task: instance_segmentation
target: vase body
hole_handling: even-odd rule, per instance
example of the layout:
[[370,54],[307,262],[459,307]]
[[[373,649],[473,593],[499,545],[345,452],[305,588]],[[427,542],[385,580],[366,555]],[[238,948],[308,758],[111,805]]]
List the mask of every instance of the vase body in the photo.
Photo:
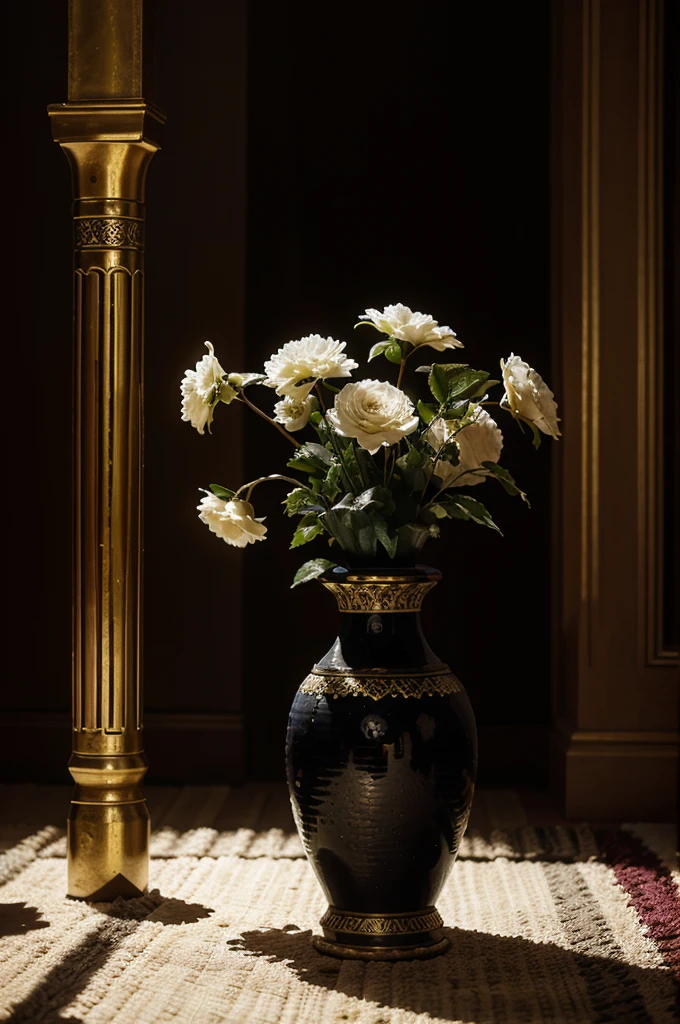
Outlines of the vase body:
[[308,857],[330,904],[321,921],[325,937],[313,939],[319,950],[339,956],[386,960],[433,956],[447,947],[434,903],[455,859],[471,808],[477,761],[476,726],[467,695],[450,668],[433,654],[422,635],[419,610],[425,594],[434,587],[441,574],[429,568],[350,571],[338,568],[325,574],[320,580],[338,599],[341,620],[338,639],[299,687],[290,712],[286,746],[286,768],[294,818]]

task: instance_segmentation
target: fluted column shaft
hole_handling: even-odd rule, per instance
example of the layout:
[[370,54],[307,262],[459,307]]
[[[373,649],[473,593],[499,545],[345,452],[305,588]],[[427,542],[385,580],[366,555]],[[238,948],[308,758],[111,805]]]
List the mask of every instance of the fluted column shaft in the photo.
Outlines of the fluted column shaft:
[[[82,99],[83,78],[71,73],[78,99],[49,108],[55,140],[63,147],[72,168],[74,200],[74,342],[73,747],[69,768],[76,785],[68,821],[68,893],[79,898],[107,899],[144,892],[148,879],[149,813],[140,785],[148,764],[143,751],[141,646],[144,251],[144,186],[149,163],[159,144],[158,133],[163,117],[142,99]],[[141,3],[131,0],[128,6],[99,0],[94,7],[71,0],[71,72],[77,60],[74,44],[99,55],[109,37],[101,17],[92,20],[92,10],[131,20],[128,29],[134,34],[136,17],[141,19]],[[125,24],[111,45],[125,39]]]

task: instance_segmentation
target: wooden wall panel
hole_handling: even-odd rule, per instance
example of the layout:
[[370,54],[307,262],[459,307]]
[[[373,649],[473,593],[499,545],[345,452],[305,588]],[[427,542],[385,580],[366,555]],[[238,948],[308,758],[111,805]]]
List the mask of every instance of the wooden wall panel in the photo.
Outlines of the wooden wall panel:
[[556,471],[557,514],[554,547],[558,581],[555,612],[554,776],[569,815],[660,816],[674,813],[677,758],[678,653],[662,643],[663,488],[672,484],[672,472],[661,460],[662,389],[662,240],[663,10],[659,0],[584,0],[555,4],[555,59],[553,196],[554,208],[554,342],[562,403],[564,436]]

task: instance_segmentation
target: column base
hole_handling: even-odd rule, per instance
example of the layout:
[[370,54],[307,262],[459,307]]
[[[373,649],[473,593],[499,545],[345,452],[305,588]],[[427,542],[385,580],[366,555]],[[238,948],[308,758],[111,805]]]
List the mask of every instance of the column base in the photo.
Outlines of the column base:
[[96,902],[112,901],[119,897],[137,897],[145,892],[148,884],[150,817],[146,801],[139,786],[146,769],[146,760],[142,752],[130,755],[73,754],[68,767],[77,785],[69,811],[67,836],[68,854],[68,896]]
[[146,800],[142,799],[134,803],[117,805],[72,803],[68,821],[68,896],[96,902],[114,901],[119,896],[127,898],[140,896],[146,891],[148,883],[148,853],[150,834],[150,818]]
[[433,958],[447,951],[450,942],[443,935],[441,918],[435,907],[404,913],[356,913],[330,907],[320,921],[325,936],[312,936],[312,945],[323,954],[345,959],[388,961]]

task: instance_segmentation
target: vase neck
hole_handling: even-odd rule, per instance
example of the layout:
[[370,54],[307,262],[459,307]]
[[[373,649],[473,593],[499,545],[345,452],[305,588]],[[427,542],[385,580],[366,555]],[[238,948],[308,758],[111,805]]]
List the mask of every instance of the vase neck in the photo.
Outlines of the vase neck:
[[323,585],[334,593],[341,613],[339,635],[332,648],[316,666],[316,670],[326,672],[369,671],[392,671],[400,674],[411,672],[419,673],[432,667],[445,668],[429,647],[423,635],[420,623],[420,610],[423,599],[442,576],[437,570],[423,569],[387,572],[379,570],[328,572],[322,579]]
[[441,573],[434,569],[420,567],[416,569],[398,570],[335,570],[324,575],[320,582],[335,595],[339,609],[343,613],[378,614],[419,612],[424,598],[441,578]]

